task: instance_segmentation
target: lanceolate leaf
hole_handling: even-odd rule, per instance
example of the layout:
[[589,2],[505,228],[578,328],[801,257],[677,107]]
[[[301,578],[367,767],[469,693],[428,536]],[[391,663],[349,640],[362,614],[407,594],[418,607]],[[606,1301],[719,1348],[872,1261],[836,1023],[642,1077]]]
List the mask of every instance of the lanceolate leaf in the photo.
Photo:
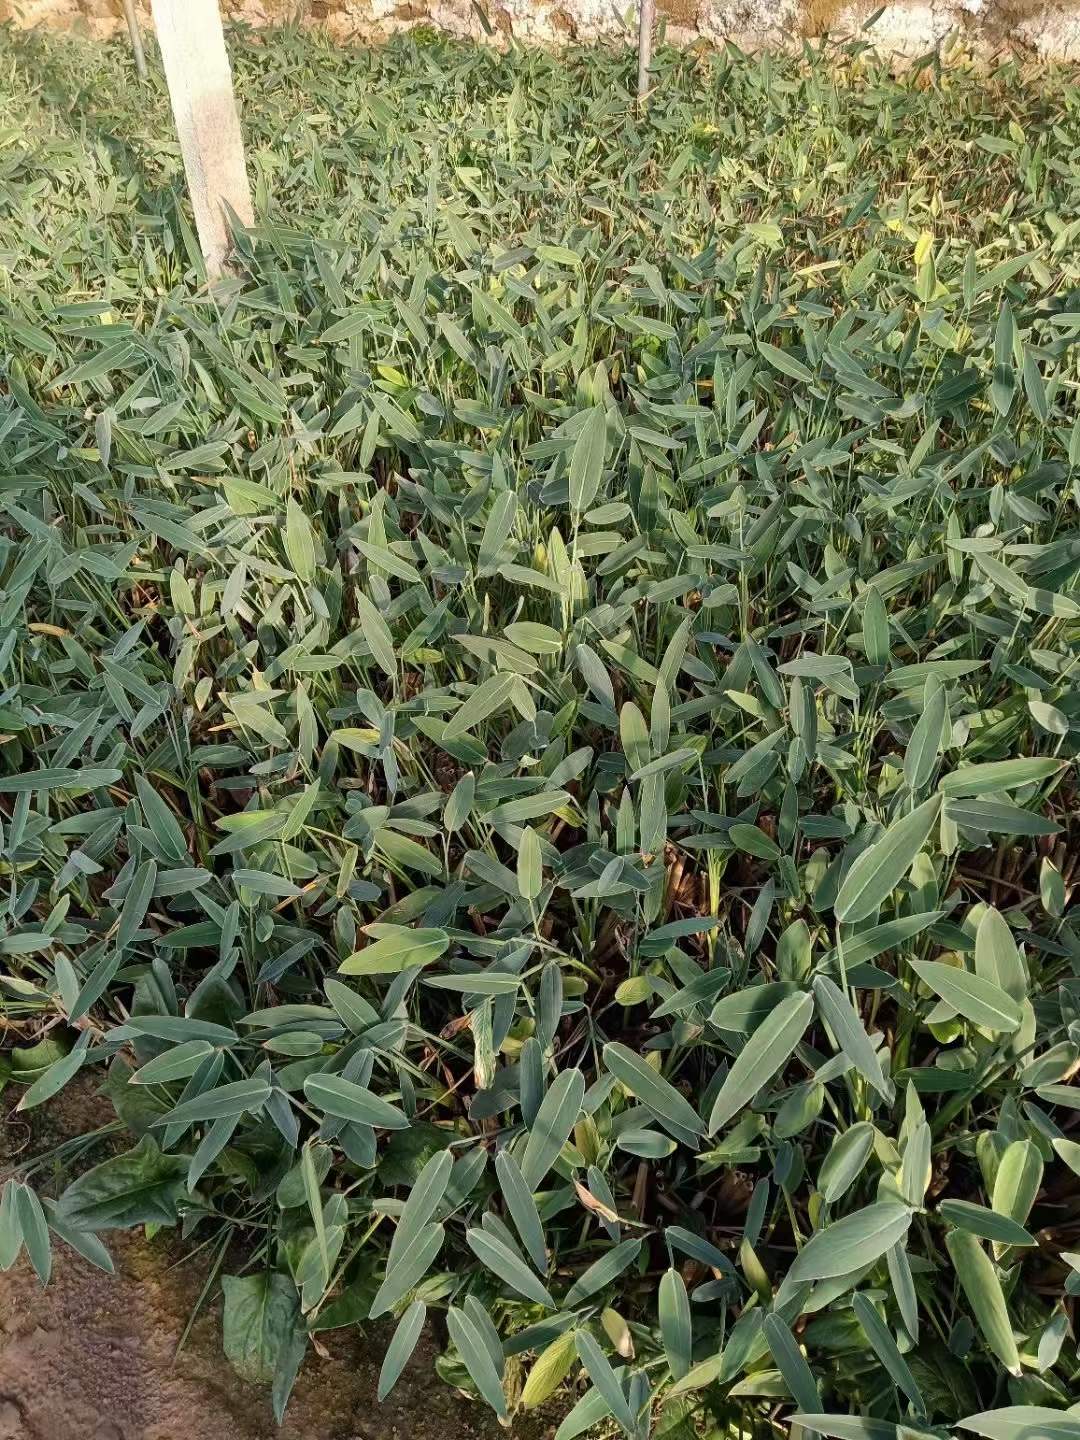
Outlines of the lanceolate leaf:
[[896,1424],[880,1420],[845,1414],[824,1414],[808,1412],[797,1412],[790,1416],[792,1422],[815,1434],[831,1437],[835,1440],[901,1440],[900,1432]]
[[441,1249],[445,1237],[443,1225],[432,1223],[421,1227],[387,1264],[385,1277],[371,1304],[369,1314],[373,1319],[390,1311],[412,1290],[420,1283]]
[[1010,928],[1002,915],[993,906],[988,906],[980,919],[976,933],[975,954],[975,972],[1005,991],[1015,1002],[1020,1003],[1027,997],[1028,987],[1027,975]]
[[861,1174],[874,1145],[874,1127],[868,1122],[860,1122],[850,1127],[833,1142],[818,1174],[818,1187],[826,1200],[832,1203],[840,1199]]
[[[1043,1177],[1043,1161],[1037,1145],[1032,1140],[1020,1139],[1009,1144],[999,1162],[993,1187],[992,1202],[993,1210],[1021,1227],[1026,1221],[1039,1192]],[[1014,1241],[1008,1243],[1025,1243]]]
[[1020,1359],[1005,1298],[995,1268],[976,1236],[961,1230],[953,1230],[946,1237],[946,1245],[961,1287],[970,1307],[972,1316],[993,1352],[1010,1373],[1018,1376],[1021,1372]]
[[608,1250],[579,1276],[566,1294],[564,1302],[565,1306],[574,1306],[610,1284],[637,1259],[641,1249],[640,1239],[630,1238]]
[[918,1385],[890,1330],[866,1295],[858,1291],[852,1298],[852,1307],[867,1338],[882,1364],[896,1385],[901,1389],[918,1412],[925,1413],[925,1403]]
[[409,1121],[403,1112],[368,1089],[347,1080],[340,1075],[312,1075],[304,1082],[304,1092],[309,1101],[326,1114],[345,1120],[387,1129],[408,1129]]
[[628,1089],[653,1111],[661,1121],[669,1121],[681,1129],[700,1134],[704,1129],[703,1123],[694,1109],[674,1087],[660,1076],[654,1069],[623,1045],[612,1043],[604,1048],[604,1062],[607,1069]]
[[1022,1018],[1019,1006],[997,984],[982,977],[940,962],[911,960],[909,963],[923,981],[950,1006],[973,1023],[995,1031],[1010,1033],[1019,1027]]
[[1018,758],[963,767],[944,777],[939,786],[942,793],[949,797],[959,797],[989,795],[1045,780],[1062,770],[1062,762],[1052,757]]
[[547,1258],[543,1228],[533,1197],[515,1160],[508,1152],[502,1151],[497,1155],[495,1165],[496,1173],[507,1207],[519,1236],[530,1258],[540,1273],[547,1273]]
[[814,979],[814,991],[820,1013],[829,1025],[840,1047],[872,1087],[886,1100],[892,1100],[893,1088],[882,1072],[880,1063],[858,1015],[845,994],[826,976],[820,975]]
[[442,1150],[430,1158],[423,1168],[411,1189],[395,1230],[390,1250],[391,1261],[408,1250],[411,1244],[437,1212],[448,1185],[453,1167],[453,1157],[450,1151]]
[[1018,1222],[1006,1215],[965,1200],[947,1199],[940,1202],[939,1211],[942,1216],[958,1227],[976,1236],[1003,1244],[1029,1246],[1037,1242]]
[[1026,1405],[1016,1405],[972,1415],[958,1422],[959,1427],[992,1440],[1046,1440],[1080,1440],[1080,1417],[1055,1408]]
[[525,1382],[521,1396],[521,1403],[527,1409],[541,1405],[551,1397],[568,1374],[576,1358],[576,1336],[574,1330],[567,1330],[552,1341],[538,1356]]
[[814,1006],[813,995],[801,992],[784,999],[758,1028],[753,1038],[739,1054],[716,1098],[710,1116],[708,1133],[713,1134],[750,1102],[760,1089],[773,1078],[790,1057],[808,1027]]
[[629,1406],[623,1386],[592,1336],[585,1330],[577,1332],[576,1339],[578,1354],[588,1374],[610,1413],[626,1432],[634,1432],[636,1418]]
[[585,1091],[584,1078],[580,1071],[573,1069],[560,1072],[546,1093],[529,1133],[521,1164],[522,1175],[531,1192],[535,1193],[565,1144],[580,1113]]
[[496,1369],[476,1327],[468,1316],[461,1310],[451,1306],[447,1313],[447,1326],[452,1340],[481,1396],[501,1418],[506,1415],[506,1402],[500,1373]]
[[692,1324],[690,1302],[685,1283],[677,1270],[668,1268],[661,1280],[659,1294],[659,1316],[661,1333],[670,1370],[674,1379],[678,1380],[689,1371],[692,1357]]
[[157,1124],[187,1125],[226,1118],[259,1109],[269,1097],[271,1089],[268,1081],[261,1077],[252,1077],[219,1086],[178,1105],[159,1120]]
[[848,1274],[874,1261],[904,1237],[911,1223],[912,1211],[893,1201],[880,1201],[837,1220],[811,1237],[799,1252],[786,1277],[787,1282],[825,1279]]
[[835,901],[834,910],[837,920],[851,924],[875,914],[907,873],[916,856],[922,849],[938,817],[941,801],[938,795],[924,802],[909,814],[891,824],[883,836],[856,858],[846,876]]
[[426,1316],[426,1305],[417,1299],[409,1305],[403,1313],[384,1357],[378,1381],[377,1397],[380,1402],[391,1392],[413,1352],[422,1332]]
[[555,1309],[555,1303],[546,1287],[509,1247],[483,1230],[467,1230],[465,1238],[469,1246],[477,1256],[505,1285],[526,1298],[551,1309]]
[[787,1387],[797,1406],[812,1413],[816,1412],[822,1402],[815,1379],[805,1358],[787,1325],[775,1313],[765,1316],[763,1328],[766,1340]]
[[597,405],[590,410],[584,424],[580,429],[571,454],[569,474],[569,492],[571,508],[579,512],[587,509],[595,498],[602,476],[606,438],[606,420],[603,406]]

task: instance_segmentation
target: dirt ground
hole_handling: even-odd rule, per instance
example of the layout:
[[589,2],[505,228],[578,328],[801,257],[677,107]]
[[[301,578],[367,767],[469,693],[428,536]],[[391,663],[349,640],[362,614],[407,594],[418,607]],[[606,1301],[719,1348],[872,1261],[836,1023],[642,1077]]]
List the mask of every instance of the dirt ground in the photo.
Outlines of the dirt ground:
[[[491,1440],[505,1433],[493,1416],[437,1379],[434,1373],[436,1343],[425,1336],[393,1393],[381,1406],[376,1403],[377,1379],[389,1330],[365,1337],[355,1328],[320,1334],[320,1354],[310,1347],[281,1429],[275,1425],[267,1395],[237,1377],[222,1353],[219,1304],[203,1307],[182,1350],[177,1349],[206,1277],[204,1262],[166,1232],[149,1242],[139,1233],[111,1232],[106,1238],[117,1269],[112,1277],[97,1270],[56,1240],[52,1281],[43,1292],[24,1257],[0,1281],[0,1440],[278,1440]],[[60,1118],[52,1105],[41,1110],[71,1134],[111,1118],[96,1098],[73,1087]],[[0,1115],[8,1153],[20,1147],[20,1118]],[[521,1440],[542,1440],[551,1427],[526,1423],[512,1433]]]

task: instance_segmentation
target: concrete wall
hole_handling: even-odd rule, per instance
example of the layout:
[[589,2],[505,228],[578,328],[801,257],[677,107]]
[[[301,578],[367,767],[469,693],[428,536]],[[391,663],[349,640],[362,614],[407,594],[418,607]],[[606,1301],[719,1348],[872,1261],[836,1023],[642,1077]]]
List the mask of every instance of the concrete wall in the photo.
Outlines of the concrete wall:
[[[915,56],[953,34],[966,49],[988,54],[1011,48],[1040,58],[1080,60],[1080,0],[896,0],[887,5],[866,36],[884,53]],[[658,0],[658,14],[666,19],[668,38],[678,43],[734,41],[745,47],[789,44],[804,36],[854,34],[879,5],[870,0]],[[324,26],[342,41],[376,39],[416,24],[432,24],[462,37],[484,38],[471,0],[220,0],[223,15],[261,25],[296,19]],[[486,0],[485,8],[495,31],[547,44],[598,40],[630,41],[634,33],[636,0]],[[123,25],[121,0],[0,0],[0,19],[73,27],[102,38]],[[138,0],[145,19],[148,0]]]

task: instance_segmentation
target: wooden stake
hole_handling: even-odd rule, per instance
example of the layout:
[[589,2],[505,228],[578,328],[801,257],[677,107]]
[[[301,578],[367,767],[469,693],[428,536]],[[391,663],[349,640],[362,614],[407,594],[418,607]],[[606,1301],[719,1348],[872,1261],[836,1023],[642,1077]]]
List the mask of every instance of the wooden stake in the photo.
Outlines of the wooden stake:
[[655,0],[639,0],[638,72],[637,81],[637,90],[639,101],[644,99],[650,87],[650,70],[652,59],[653,35],[655,20]]
[[225,267],[232,241],[225,205],[230,206],[243,224],[253,223],[252,201],[245,168],[243,144],[217,0],[150,0],[199,238],[209,278],[216,278]]
[[147,77],[147,69],[138,21],[135,10],[134,0],[123,0],[124,11],[131,42],[135,67],[138,78],[144,81]]

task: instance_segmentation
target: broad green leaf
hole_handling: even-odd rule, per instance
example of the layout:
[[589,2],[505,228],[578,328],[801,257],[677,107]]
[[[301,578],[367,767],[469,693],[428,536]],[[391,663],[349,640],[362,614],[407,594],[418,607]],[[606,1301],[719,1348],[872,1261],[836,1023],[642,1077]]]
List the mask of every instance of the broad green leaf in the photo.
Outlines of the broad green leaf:
[[267,1386],[273,1379],[283,1351],[299,1321],[299,1299],[295,1285],[289,1276],[278,1271],[263,1271],[256,1274],[224,1276],[222,1280],[224,1303],[222,1327],[225,1354],[242,1379]]
[[187,1156],[162,1154],[153,1138],[147,1135],[131,1150],[102,1162],[73,1181],[61,1195],[58,1213],[63,1221],[78,1229],[95,1231],[131,1227],[142,1224],[171,1225],[177,1220],[177,1203],[186,1194]]

